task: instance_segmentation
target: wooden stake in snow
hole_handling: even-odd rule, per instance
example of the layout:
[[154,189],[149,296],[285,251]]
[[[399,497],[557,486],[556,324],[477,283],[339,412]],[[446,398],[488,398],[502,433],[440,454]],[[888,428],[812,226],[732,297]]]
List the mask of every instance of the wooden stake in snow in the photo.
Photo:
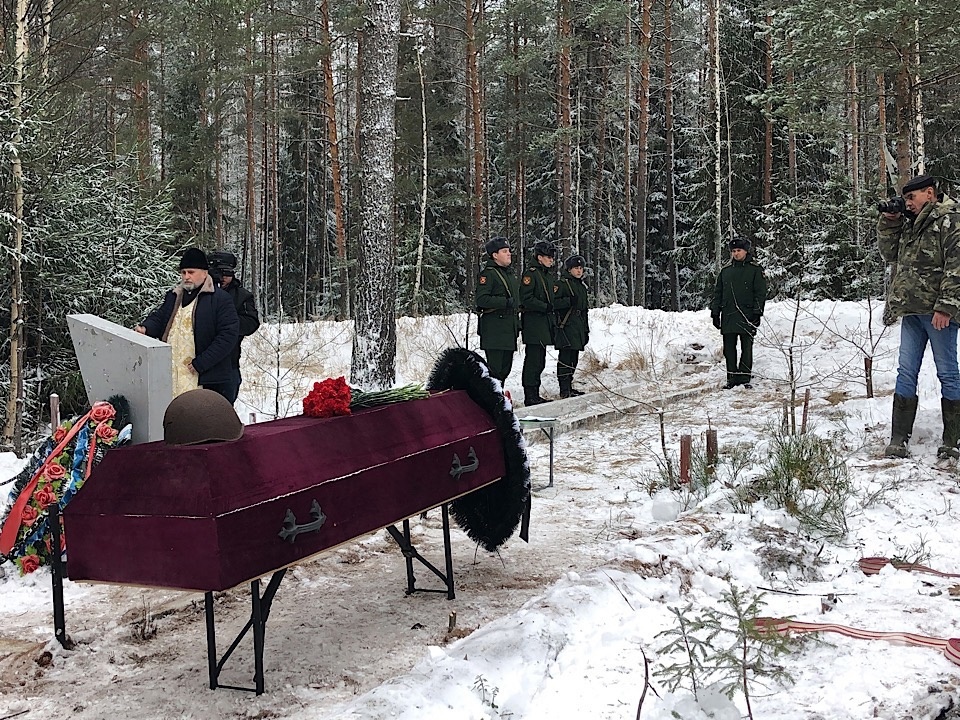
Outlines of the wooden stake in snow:
[[691,469],[692,441],[692,435],[682,435],[680,443],[680,482],[686,484],[690,483]]
[[807,429],[808,416],[811,393],[809,387],[805,391],[803,405],[801,427],[800,434],[805,434]]
[[716,428],[711,428],[706,431],[706,457],[708,472],[713,475],[718,461],[718,437]]

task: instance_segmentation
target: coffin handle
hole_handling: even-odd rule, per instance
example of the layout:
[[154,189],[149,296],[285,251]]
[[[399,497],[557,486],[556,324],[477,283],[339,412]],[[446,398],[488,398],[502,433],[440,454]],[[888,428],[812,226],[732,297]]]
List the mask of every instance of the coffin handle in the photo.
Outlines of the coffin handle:
[[315,520],[298,526],[295,514],[288,507],[279,536],[281,539],[288,540],[291,544],[295,541],[298,534],[320,530],[327,518],[323,513],[317,500],[314,499],[311,508],[311,514]]
[[454,453],[450,474],[455,479],[459,479],[463,473],[472,472],[478,469],[479,463],[477,456],[473,447],[471,446],[468,453],[468,458],[471,462],[467,465],[462,465],[458,455]]

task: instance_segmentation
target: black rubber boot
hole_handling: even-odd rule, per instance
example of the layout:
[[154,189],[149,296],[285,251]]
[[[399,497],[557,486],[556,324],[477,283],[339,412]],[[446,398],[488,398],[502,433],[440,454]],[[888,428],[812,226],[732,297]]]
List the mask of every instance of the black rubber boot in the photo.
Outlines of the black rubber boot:
[[918,397],[908,398],[898,394],[894,394],[891,427],[891,439],[885,450],[885,457],[904,458],[908,456],[907,444],[911,436],[918,405]]
[[564,399],[572,397],[572,376],[566,376],[562,377],[558,377],[558,381],[560,392],[560,398]]
[[547,401],[539,395],[539,386],[524,386],[524,405],[528,407],[545,403]]
[[958,448],[960,444],[960,400],[949,400],[942,398],[941,403],[943,422],[942,444],[938,450],[938,457],[958,459],[960,455]]

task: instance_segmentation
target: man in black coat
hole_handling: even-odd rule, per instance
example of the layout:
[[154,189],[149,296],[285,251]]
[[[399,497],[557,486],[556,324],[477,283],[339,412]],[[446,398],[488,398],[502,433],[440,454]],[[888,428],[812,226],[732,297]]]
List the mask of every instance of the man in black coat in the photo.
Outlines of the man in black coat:
[[135,327],[136,331],[171,344],[173,361],[173,397],[200,386],[217,392],[233,403],[236,399],[236,386],[233,380],[232,353],[239,340],[239,319],[232,299],[225,291],[217,288],[209,274],[209,265],[205,254],[198,248],[189,248],[184,252],[179,265],[182,282],[167,292],[161,305],[152,311],[142,323]]
[[[765,277],[762,268],[748,255],[753,245],[749,239],[736,236],[729,244],[731,259],[718,275],[710,308],[713,324],[722,334],[727,373],[726,390],[741,385],[751,387],[753,360],[753,341],[764,311],[767,289]],[[739,361],[737,355],[738,340],[741,350]]]
[[232,396],[237,397],[242,380],[240,369],[241,346],[243,339],[253,334],[259,328],[260,322],[254,296],[241,283],[235,276],[236,262],[236,257],[233,253],[217,251],[210,254],[211,273],[221,289],[228,293],[233,300],[239,319],[239,337],[235,348],[231,355],[231,360],[234,372],[233,382],[236,386]]

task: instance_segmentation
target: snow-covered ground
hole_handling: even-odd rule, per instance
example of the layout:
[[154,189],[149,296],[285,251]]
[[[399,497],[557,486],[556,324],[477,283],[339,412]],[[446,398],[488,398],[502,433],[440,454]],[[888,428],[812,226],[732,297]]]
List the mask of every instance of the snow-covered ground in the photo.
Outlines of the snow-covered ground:
[[[65,583],[67,631],[78,645],[68,652],[52,641],[49,572],[20,577],[9,563],[0,582],[0,717],[272,718],[544,719],[549,718],[740,718],[749,712],[743,692],[726,701],[710,683],[735,680],[737,671],[686,673],[675,691],[663,670],[684,661],[684,654],[664,652],[683,622],[688,628],[708,612],[731,612],[723,598],[734,590],[761,615],[947,638],[959,636],[953,579],[886,568],[876,576],[863,575],[856,560],[867,555],[917,559],[944,572],[958,572],[957,475],[933,466],[940,432],[939,391],[931,356],[925,359],[911,459],[897,462],[881,458],[889,423],[899,327],[883,330],[878,306],[825,303],[770,303],[757,343],[755,388],[725,391],[719,337],[705,312],[668,313],[621,307],[591,311],[591,349],[582,360],[575,385],[609,395],[639,382],[646,409],[556,437],[555,487],[535,492],[529,545],[514,537],[495,555],[479,552],[459,530],[452,530],[457,600],[429,593],[406,596],[403,557],[384,531],[366,537],[294,567],[281,586],[266,629],[266,695],[208,689],[202,596],[143,588]],[[793,681],[747,676],[752,717],[785,719],[936,718],[956,699],[960,669],[935,650],[823,634],[762,663],[759,670],[787,672]],[[809,427],[821,437],[835,436],[851,482],[844,538],[829,540],[809,535],[787,511],[759,502],[732,507],[731,490],[762,474],[793,387],[798,403],[810,389]],[[302,326],[266,327],[245,345],[246,381],[238,407],[245,422],[299,412],[299,401],[313,381],[349,373],[350,325],[316,323]],[[424,381],[438,352],[465,337],[464,315],[399,322],[398,383]],[[659,408],[663,409],[668,452],[674,459],[684,433],[701,449],[708,427],[718,431],[721,458],[713,483],[695,492],[663,490]],[[249,617],[248,590],[240,588],[216,596],[221,649]],[[429,559],[443,552],[438,511],[414,523],[414,544]],[[250,685],[251,645],[246,640],[226,667],[222,683]],[[538,488],[547,474],[548,445],[531,433],[528,451]],[[711,643],[704,665],[729,656],[734,635],[721,633]],[[876,398],[866,399],[863,371],[864,354],[873,355]],[[0,455],[0,483],[20,467],[13,455]],[[553,354],[549,355],[543,390],[556,396]],[[506,388],[520,398],[520,353]],[[831,611],[822,611],[829,593],[839,599]],[[660,400],[682,390],[684,399]]]

